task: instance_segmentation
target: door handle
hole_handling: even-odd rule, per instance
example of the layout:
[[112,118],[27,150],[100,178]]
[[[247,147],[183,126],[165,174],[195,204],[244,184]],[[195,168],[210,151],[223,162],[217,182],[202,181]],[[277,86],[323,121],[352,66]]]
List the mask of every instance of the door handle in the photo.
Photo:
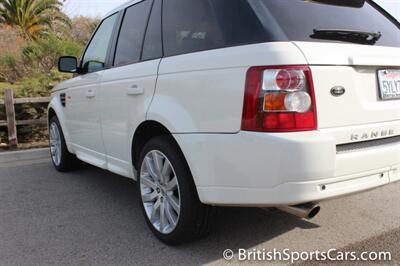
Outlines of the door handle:
[[86,97],[90,99],[90,98],[94,98],[95,96],[95,91],[92,89],[90,89],[86,91],[86,94],[85,92]]
[[144,94],[144,89],[141,87],[137,85],[133,85],[127,89],[127,94],[130,95],[134,96]]

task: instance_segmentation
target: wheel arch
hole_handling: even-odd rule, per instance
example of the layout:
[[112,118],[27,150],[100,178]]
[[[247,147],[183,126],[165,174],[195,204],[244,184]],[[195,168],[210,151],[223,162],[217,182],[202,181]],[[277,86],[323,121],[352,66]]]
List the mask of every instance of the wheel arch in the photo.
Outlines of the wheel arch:
[[171,132],[165,126],[160,123],[152,120],[148,120],[143,122],[138,126],[133,135],[132,140],[131,153],[133,166],[138,170],[138,166],[137,164],[142,150],[147,142],[153,138],[160,136],[167,135],[172,136]]
[[188,158],[184,152],[184,148],[174,136],[169,129],[159,122],[154,120],[148,120],[141,123],[136,130],[134,135],[133,135],[131,152],[132,156],[132,162],[135,169],[138,170],[139,168],[138,161],[142,150],[147,142],[153,138],[160,136],[166,135],[171,137],[171,139],[174,143],[178,150],[182,155],[189,170],[192,176],[192,180],[194,183],[196,191],[197,192],[197,184],[195,176],[192,171]]
[[63,110],[64,107],[61,104],[58,98],[60,97],[53,97],[48,107],[48,113],[47,117],[48,121],[48,125],[50,124],[50,120],[55,116],[58,118],[66,143],[68,150],[68,151],[72,153],[72,151],[69,144],[70,142],[70,136],[67,128],[65,122],[65,116]]
[[57,115],[54,109],[55,108],[50,107],[48,110],[48,124],[49,124],[51,119],[55,116],[57,117]]

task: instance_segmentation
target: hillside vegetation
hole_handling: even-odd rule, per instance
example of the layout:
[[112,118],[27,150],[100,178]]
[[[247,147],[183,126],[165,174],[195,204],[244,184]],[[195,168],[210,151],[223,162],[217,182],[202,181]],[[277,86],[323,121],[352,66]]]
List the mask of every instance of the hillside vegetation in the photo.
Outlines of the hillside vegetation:
[[[61,74],[56,69],[59,57],[63,55],[71,55],[79,57],[85,45],[100,20],[96,18],[80,17],[71,19],[62,12],[62,2],[57,0],[0,0],[0,99],[4,97],[4,89],[9,88],[13,89],[15,97],[26,97],[49,96],[54,85],[71,76],[67,74]],[[17,119],[33,119],[44,116],[46,108],[42,105],[17,106]],[[47,130],[28,126],[18,129],[20,142],[29,141],[45,138]],[[0,143],[6,142],[6,128],[0,128]],[[5,120],[5,113],[4,108],[0,108],[0,120]]]

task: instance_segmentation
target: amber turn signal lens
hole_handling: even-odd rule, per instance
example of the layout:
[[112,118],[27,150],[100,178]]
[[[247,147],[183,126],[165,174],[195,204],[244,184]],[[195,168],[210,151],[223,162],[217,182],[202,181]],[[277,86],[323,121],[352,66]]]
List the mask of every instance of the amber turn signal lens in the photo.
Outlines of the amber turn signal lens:
[[264,111],[270,112],[273,111],[284,111],[286,110],[285,105],[285,101],[286,93],[265,93],[264,98]]

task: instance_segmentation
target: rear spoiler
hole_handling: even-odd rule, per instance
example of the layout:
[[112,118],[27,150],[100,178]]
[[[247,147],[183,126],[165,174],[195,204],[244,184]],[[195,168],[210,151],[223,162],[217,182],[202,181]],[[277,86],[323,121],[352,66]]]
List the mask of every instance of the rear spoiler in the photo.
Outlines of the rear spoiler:
[[366,1],[367,0],[305,0],[303,1],[310,2],[314,2],[323,4],[340,6],[349,7],[359,8],[363,7]]

